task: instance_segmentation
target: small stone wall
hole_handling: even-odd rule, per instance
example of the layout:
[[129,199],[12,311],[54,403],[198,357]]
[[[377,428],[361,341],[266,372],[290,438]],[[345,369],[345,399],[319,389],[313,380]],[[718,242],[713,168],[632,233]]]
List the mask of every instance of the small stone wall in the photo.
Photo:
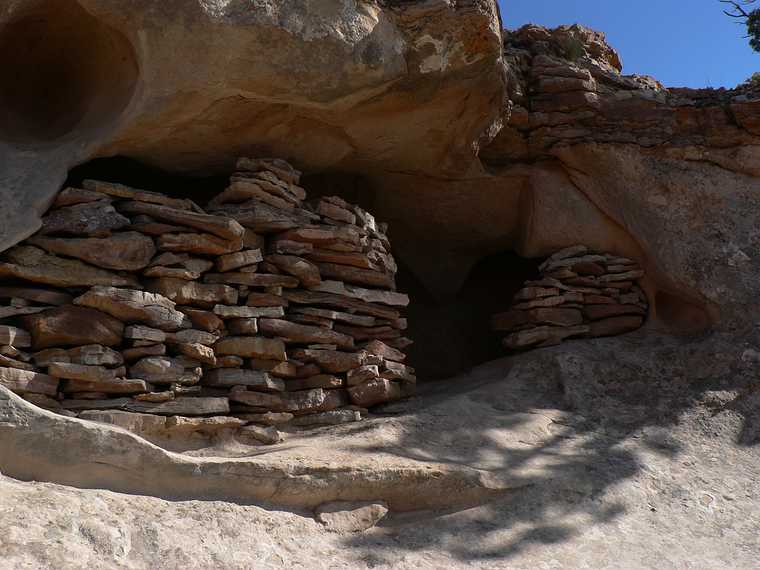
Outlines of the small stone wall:
[[57,197],[37,234],[0,256],[0,383],[32,402],[51,410],[150,431],[178,433],[236,428],[267,444],[280,440],[274,424],[309,425],[358,420],[365,408],[411,395],[416,381],[413,369],[403,364],[409,340],[402,335],[407,323],[400,311],[410,300],[395,289],[396,268],[385,227],[364,210],[333,196],[307,203],[299,172],[284,161],[273,159],[240,159],[228,188],[203,209],[191,201],[99,181],[86,180],[81,188],[65,188]]
[[648,309],[647,297],[636,282],[644,276],[644,272],[634,260],[609,254],[592,253],[585,246],[579,245],[557,252],[540,266],[541,279],[526,282],[524,287],[514,296],[512,307],[509,311],[492,316],[492,328],[499,333],[508,333],[502,342],[507,349],[516,350],[552,346],[570,338],[613,336],[633,331],[642,326]]

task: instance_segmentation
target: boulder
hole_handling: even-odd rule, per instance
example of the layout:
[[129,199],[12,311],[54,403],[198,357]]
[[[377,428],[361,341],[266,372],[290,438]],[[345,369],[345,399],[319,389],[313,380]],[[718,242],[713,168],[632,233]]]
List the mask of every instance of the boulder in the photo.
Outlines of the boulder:
[[[192,210],[198,207],[190,200],[172,198],[161,193],[137,189],[125,185],[114,183],[89,179],[83,181],[83,185],[86,191],[93,192],[104,197],[132,200],[150,204],[157,204],[181,210]],[[79,190],[80,193],[85,191]]]

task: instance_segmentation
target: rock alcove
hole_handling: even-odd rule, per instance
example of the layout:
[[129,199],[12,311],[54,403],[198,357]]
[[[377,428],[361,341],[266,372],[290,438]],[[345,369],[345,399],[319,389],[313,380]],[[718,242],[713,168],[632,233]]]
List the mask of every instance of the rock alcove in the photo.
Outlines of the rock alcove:
[[[414,267],[399,257],[397,280],[399,290],[407,292],[412,300],[407,312],[409,327],[405,334],[415,342],[406,349],[409,364],[416,369],[421,381],[448,378],[478,365],[504,356],[503,334],[493,334],[492,317],[510,310],[515,303],[514,297],[527,283],[542,278],[540,267],[545,258],[524,258],[512,250],[484,256],[475,263],[456,292],[447,296],[433,293],[418,277]],[[79,187],[87,179],[103,180],[139,188],[161,188],[165,194],[178,198],[190,198],[203,206],[227,186],[229,180],[224,175],[196,176],[175,174],[126,157],[112,157],[90,161],[71,170],[65,186]],[[374,196],[370,181],[361,175],[338,172],[324,172],[303,176],[302,183],[311,198],[336,195],[352,203],[371,209]],[[669,324],[676,322],[686,328],[704,324],[695,322],[701,314],[698,310],[684,313],[681,299],[669,300],[664,292],[657,299],[663,302],[665,309],[662,320]],[[408,233],[405,219],[390,222],[389,235]],[[398,245],[403,253],[403,242]]]

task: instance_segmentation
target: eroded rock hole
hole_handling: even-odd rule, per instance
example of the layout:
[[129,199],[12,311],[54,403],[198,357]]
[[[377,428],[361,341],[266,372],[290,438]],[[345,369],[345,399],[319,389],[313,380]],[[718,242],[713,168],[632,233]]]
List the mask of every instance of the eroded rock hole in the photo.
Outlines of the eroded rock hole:
[[11,20],[0,27],[0,66],[5,77],[0,84],[0,136],[12,142],[30,143],[52,141],[78,130],[96,129],[114,119],[127,105],[133,94],[138,75],[138,68],[132,46],[122,34],[98,21],[82,9],[77,2],[69,0],[48,0],[22,9]]

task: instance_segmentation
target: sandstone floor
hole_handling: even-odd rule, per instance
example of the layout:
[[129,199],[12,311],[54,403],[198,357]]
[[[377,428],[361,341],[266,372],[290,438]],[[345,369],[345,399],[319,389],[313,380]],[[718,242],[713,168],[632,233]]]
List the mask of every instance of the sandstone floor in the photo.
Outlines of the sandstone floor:
[[506,359],[482,367],[455,381],[429,385],[416,400],[388,407],[383,416],[358,425],[316,430],[289,438],[288,444],[265,455],[292,454],[372,458],[380,471],[415,462],[473,467],[501,482],[502,491],[468,505],[457,504],[457,497],[437,497],[438,504],[458,505],[449,509],[392,512],[376,527],[361,534],[328,533],[306,510],[286,510],[215,501],[178,501],[0,478],[0,568],[511,568],[678,568],[755,568],[760,554],[760,484],[758,451],[755,446],[735,443],[747,428],[746,418],[725,410],[717,412],[701,405],[683,406],[655,421],[634,409],[625,413],[609,411],[593,419],[565,409],[562,394],[549,382],[543,382],[531,366],[513,367]]

